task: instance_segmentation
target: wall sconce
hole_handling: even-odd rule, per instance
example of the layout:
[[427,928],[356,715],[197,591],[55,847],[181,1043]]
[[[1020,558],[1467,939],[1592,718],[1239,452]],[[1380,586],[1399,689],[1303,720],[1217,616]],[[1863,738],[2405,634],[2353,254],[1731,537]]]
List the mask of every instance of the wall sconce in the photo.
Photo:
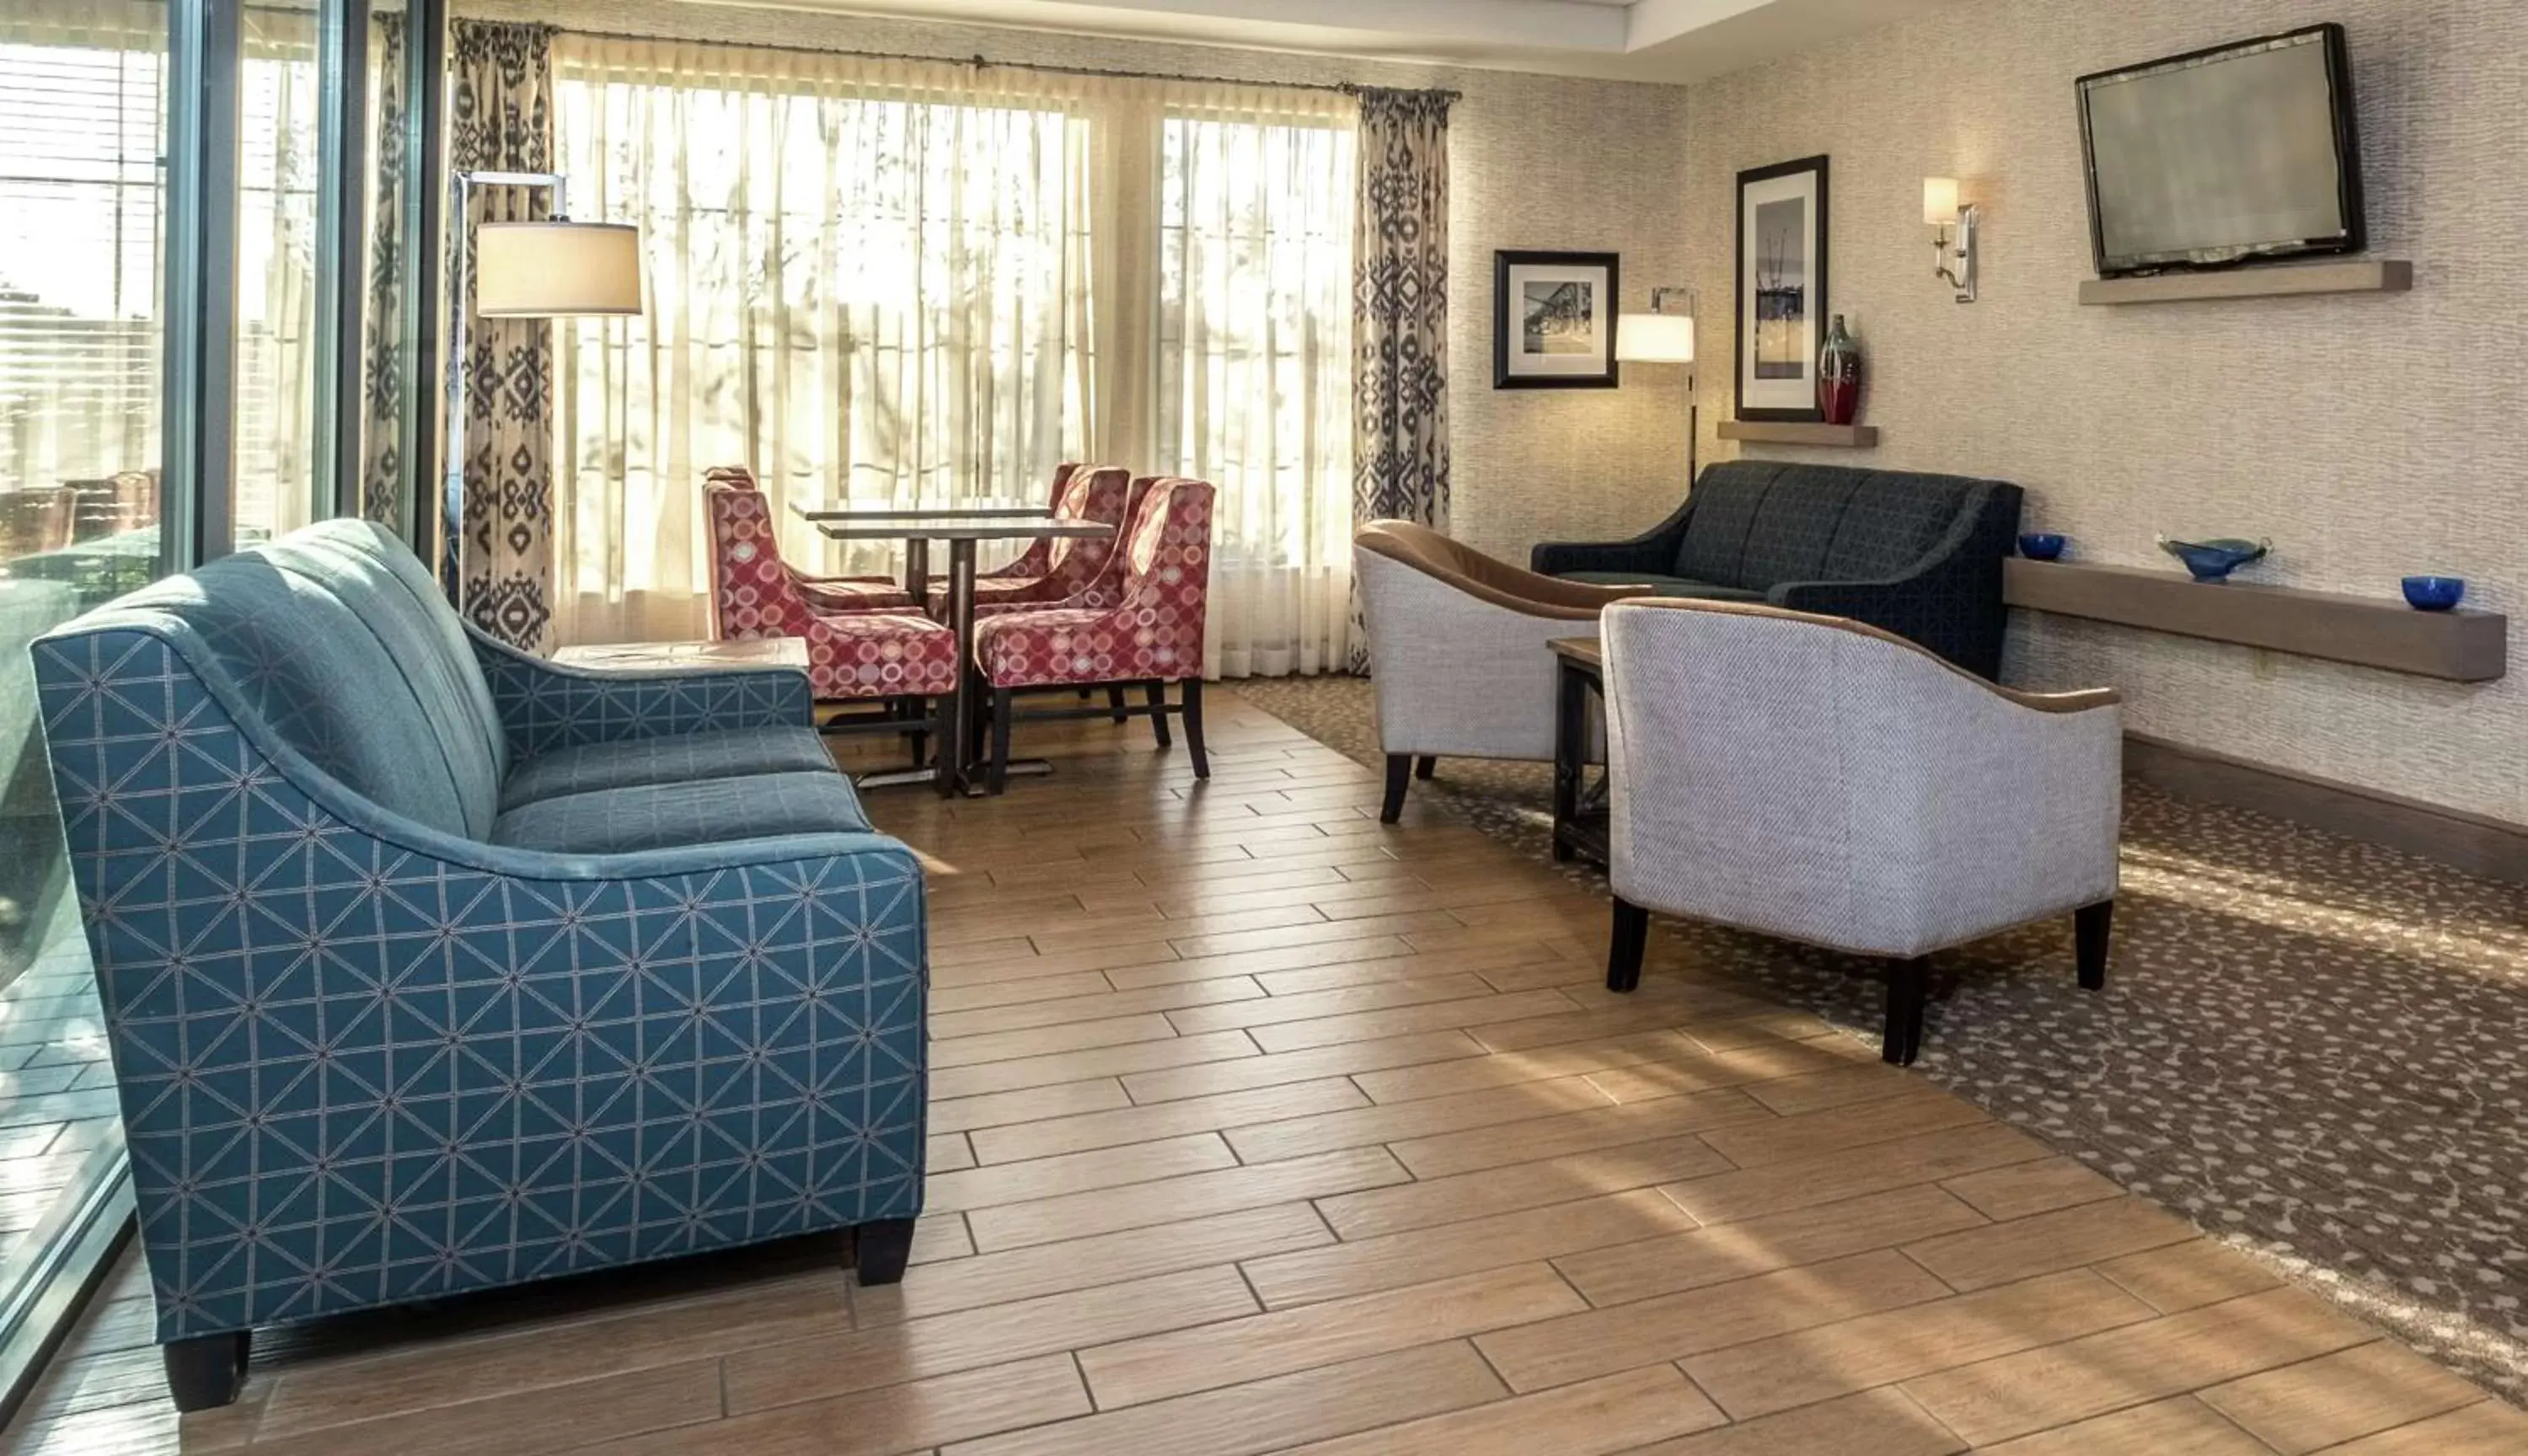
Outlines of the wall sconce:
[[1935,230],[1935,276],[1957,288],[1957,303],[1975,302],[1978,288],[1977,252],[1978,208],[1975,203],[1961,203],[1959,182],[1955,179],[1931,178],[1923,181],[1924,222]]

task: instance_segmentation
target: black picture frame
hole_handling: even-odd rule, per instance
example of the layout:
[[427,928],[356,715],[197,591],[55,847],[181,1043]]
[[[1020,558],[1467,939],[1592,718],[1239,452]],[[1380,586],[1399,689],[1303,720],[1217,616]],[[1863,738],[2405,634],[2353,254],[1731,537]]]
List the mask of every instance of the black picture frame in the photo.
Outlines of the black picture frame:
[[[1824,154],[1738,173],[1734,290],[1736,295],[1734,398],[1737,419],[1750,422],[1821,423],[1824,413],[1816,400],[1816,357],[1830,316],[1830,165]],[[1769,347],[1760,338],[1761,294],[1781,292],[1778,265],[1768,265],[1763,239],[1751,238],[1751,193],[1798,193],[1807,206],[1800,220],[1798,299],[1800,325],[1795,345]],[[1789,364],[1791,375],[1760,376],[1761,370]],[[1776,267],[1776,281],[1767,287],[1764,269]]]
[[[1499,250],[1495,251],[1493,326],[1494,386],[1496,390],[1613,389],[1619,385],[1619,372],[1613,349],[1620,291],[1619,254],[1611,252],[1534,250]],[[1586,357],[1552,358],[1543,350],[1530,350],[1528,287],[1557,284],[1587,287],[1588,350]],[[1580,276],[1535,281],[1522,276],[1533,271]]]

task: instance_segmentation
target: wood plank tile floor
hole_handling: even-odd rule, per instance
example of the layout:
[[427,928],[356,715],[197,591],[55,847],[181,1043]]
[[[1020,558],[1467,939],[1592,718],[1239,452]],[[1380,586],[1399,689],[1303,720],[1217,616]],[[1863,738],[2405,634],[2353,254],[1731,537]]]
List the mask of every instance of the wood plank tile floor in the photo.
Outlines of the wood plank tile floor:
[[1212,706],[1215,777],[1202,785],[1137,722],[1025,730],[1060,768],[996,800],[943,804],[916,790],[873,795],[875,816],[929,858],[934,927],[932,1173],[913,1270],[898,1287],[856,1288],[825,1238],[266,1334],[238,1405],[180,1422],[164,1399],[141,1276],[126,1263],[0,1444],[11,1452],[710,1453],[981,1456],[1492,1456],[2051,1453],[2516,1453],[2528,1450],[2526,1418],[1968,1104],[1876,1062],[1874,1048],[1658,958],[1635,997],[1603,991],[1604,900],[1465,826],[1422,816],[1382,828],[1368,772],[1221,690]]

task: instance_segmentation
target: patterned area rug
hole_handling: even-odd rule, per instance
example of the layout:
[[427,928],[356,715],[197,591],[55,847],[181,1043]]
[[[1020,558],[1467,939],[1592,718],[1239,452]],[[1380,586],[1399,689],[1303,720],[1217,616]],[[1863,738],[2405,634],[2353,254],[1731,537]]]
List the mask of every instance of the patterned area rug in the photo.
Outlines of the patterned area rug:
[[[2107,994],[2082,996],[2074,985],[2069,924],[2026,928],[1936,958],[1921,1072],[2378,1323],[2517,1403],[2528,1405],[2528,888],[2482,880],[2411,857],[2259,815],[2133,788],[2128,794],[2121,893]],[[1869,963],[1757,936],[1658,919],[1702,971],[1759,982],[1780,998],[1875,1041],[1882,998]],[[1437,779],[1411,792],[1541,859],[1548,858],[1551,776],[1548,765],[1442,759]],[[1369,683],[1343,677],[1237,683],[1245,700],[1364,764],[1380,765]],[[1575,866],[1569,872],[1603,892],[1604,878]]]

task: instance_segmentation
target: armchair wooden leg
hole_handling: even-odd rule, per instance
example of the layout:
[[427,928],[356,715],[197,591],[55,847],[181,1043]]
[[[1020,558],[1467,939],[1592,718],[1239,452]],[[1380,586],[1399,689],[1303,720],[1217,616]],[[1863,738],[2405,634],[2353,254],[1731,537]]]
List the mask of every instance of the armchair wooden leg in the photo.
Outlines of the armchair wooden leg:
[[1416,761],[1414,775],[1418,780],[1427,781],[1432,779],[1436,771],[1437,757],[1433,755],[1420,755]]
[[1386,756],[1386,783],[1380,817],[1382,823],[1396,824],[1399,819],[1410,778],[1412,755],[1391,754]]
[[162,1357],[171,1397],[181,1414],[232,1405],[239,1392],[249,1360],[251,1331],[240,1331],[175,1340],[162,1345]]
[[1893,962],[1889,965],[1881,1060],[1892,1065],[1909,1066],[1917,1060],[1922,1039],[1924,1011],[1927,989],[1927,961],[1922,957]]
[[2111,899],[2079,909],[2075,917],[2076,950],[2080,984],[2085,990],[2100,990],[2105,985],[2115,901]]
[[1145,700],[1152,711],[1150,715],[1154,737],[1159,748],[1165,749],[1173,746],[1173,739],[1166,712],[1166,686],[1164,682],[1152,681],[1144,684]]
[[997,796],[1005,791],[1010,752],[1013,713],[1011,689],[998,687],[992,697],[991,753],[987,789],[990,794]]
[[1181,684],[1184,725],[1189,753],[1197,779],[1208,779],[1209,771],[1203,732],[1202,702],[1203,681],[1198,678],[1188,678]]
[[[1118,724],[1123,724],[1129,721],[1125,691],[1122,686],[1109,686],[1106,690],[1106,694],[1112,721]],[[1081,697],[1088,696],[1087,691],[1083,689]]]
[[902,1279],[908,1262],[916,1222],[908,1218],[877,1221],[858,1225],[855,1232],[856,1244],[855,1266],[859,1282],[863,1287],[897,1283]]
[[1649,924],[1649,910],[1615,897],[1606,985],[1609,991],[1630,992],[1637,989],[1645,957]]

